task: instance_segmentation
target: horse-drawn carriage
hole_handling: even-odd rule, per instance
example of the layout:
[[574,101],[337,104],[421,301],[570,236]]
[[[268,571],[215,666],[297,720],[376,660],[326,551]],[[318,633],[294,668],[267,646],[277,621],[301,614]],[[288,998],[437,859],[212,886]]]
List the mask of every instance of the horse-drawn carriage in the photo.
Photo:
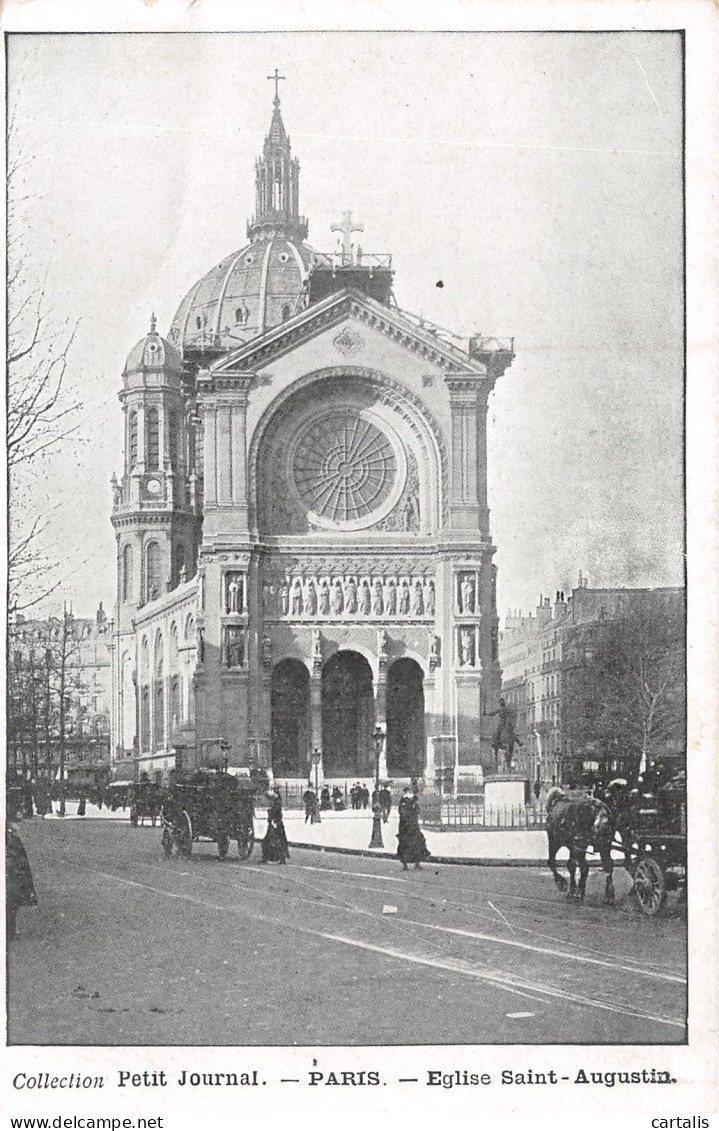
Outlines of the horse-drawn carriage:
[[657,779],[651,785],[645,780],[643,788],[629,791],[626,781],[618,779],[611,783],[602,796],[572,795],[556,787],[549,791],[547,802],[547,829],[549,844],[549,865],[559,890],[567,890],[566,880],[557,872],[556,855],[560,847],[569,849],[569,894],[583,901],[588,871],[587,851],[590,844],[599,855],[606,876],[605,902],[614,902],[613,873],[613,850],[623,852],[625,866],[633,881],[632,889],[641,911],[648,916],[655,916],[661,911],[669,891],[685,887],[687,866],[686,797],[686,776],[682,771],[661,785]]
[[668,892],[686,887],[687,862],[687,823],[686,776],[682,771],[650,792],[635,791],[630,802],[625,849],[626,865],[633,879],[633,891],[641,911],[648,916],[658,915],[665,903]]
[[202,840],[215,841],[220,859],[227,857],[231,841],[236,841],[240,860],[248,860],[254,845],[254,797],[257,786],[254,781],[214,770],[199,770],[172,783],[166,793],[162,808],[163,831],[162,846],[167,858],[175,854],[187,857],[191,856],[193,841]]

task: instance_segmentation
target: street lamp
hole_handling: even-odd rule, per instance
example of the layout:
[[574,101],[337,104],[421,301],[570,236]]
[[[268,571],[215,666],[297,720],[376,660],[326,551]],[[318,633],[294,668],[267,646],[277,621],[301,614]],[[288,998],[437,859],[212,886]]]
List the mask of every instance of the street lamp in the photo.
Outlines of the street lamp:
[[384,736],[382,727],[377,724],[374,735],[375,755],[375,789],[379,790],[380,766],[380,761]]

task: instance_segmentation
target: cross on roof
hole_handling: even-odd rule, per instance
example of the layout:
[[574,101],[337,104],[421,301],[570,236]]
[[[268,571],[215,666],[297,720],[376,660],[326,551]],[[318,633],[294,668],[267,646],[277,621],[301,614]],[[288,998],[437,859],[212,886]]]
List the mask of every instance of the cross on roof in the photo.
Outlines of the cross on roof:
[[275,103],[279,103],[279,98],[278,87],[279,81],[286,81],[286,76],[280,75],[278,70],[276,67],[274,74],[275,75],[267,76],[268,81],[274,81],[275,85],[275,94],[274,99]]
[[351,237],[353,232],[364,232],[364,227],[363,223],[353,223],[351,210],[342,212],[342,223],[331,223],[331,231],[342,232],[342,250],[344,255],[350,255],[352,251],[352,244]]

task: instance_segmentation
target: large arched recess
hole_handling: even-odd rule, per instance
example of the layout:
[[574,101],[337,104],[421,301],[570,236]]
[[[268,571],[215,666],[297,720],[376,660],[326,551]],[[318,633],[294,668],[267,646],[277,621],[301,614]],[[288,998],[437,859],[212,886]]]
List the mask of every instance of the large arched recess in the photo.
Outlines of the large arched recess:
[[324,666],[322,677],[322,711],[323,767],[326,776],[357,776],[372,773],[373,760],[375,711],[372,670],[365,657],[354,651],[338,651]]
[[[337,366],[307,373],[281,391],[263,413],[252,432],[248,457],[250,515],[252,524],[260,534],[269,532],[264,514],[267,498],[277,499],[277,475],[292,453],[294,436],[301,430],[306,419],[316,413],[318,406],[324,405],[328,416],[332,414],[334,401],[341,408],[355,403],[358,409],[376,413],[397,434],[417,465],[419,494],[421,499],[421,534],[433,534],[441,527],[446,510],[449,467],[446,440],[439,424],[426,402],[401,382],[379,371],[357,366]],[[290,478],[282,487],[283,505],[296,508],[295,492]],[[287,533],[304,533],[308,528],[304,526]]]
[[425,757],[425,730],[424,675],[421,667],[414,659],[400,658],[391,665],[388,672],[386,696],[387,746],[387,770],[390,777],[411,776],[420,776],[423,772]]
[[276,665],[272,674],[271,699],[271,759],[274,776],[308,776],[310,760],[310,704],[309,673],[304,664],[297,659],[284,659]]

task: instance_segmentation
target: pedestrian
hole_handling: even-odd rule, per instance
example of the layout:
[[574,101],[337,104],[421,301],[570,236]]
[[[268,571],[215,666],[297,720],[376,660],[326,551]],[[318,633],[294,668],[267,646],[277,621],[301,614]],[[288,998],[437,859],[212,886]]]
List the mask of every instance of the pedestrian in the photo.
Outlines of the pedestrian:
[[23,816],[28,819],[32,819],[34,815],[33,804],[33,793],[32,782],[26,778],[23,783]]
[[361,787],[361,801],[362,809],[367,809],[369,805],[370,799],[370,794],[366,784]]
[[34,795],[35,808],[38,815],[43,819],[48,812],[52,810],[49,790],[45,781],[40,780],[35,784]]
[[419,869],[422,861],[430,857],[424,836],[419,826],[419,805],[416,797],[409,788],[405,788],[399,804],[399,825],[397,854],[402,863],[403,870],[407,870],[409,863],[413,863],[415,869]]
[[372,832],[369,844],[369,848],[380,848],[384,847],[382,833],[382,810],[378,800],[373,806],[373,811]]
[[79,800],[77,812],[77,817],[84,817],[86,814],[86,797],[83,791],[79,796]]
[[345,807],[343,796],[339,786],[335,786],[332,791],[332,797],[333,807],[335,811],[343,811]]
[[326,811],[331,809],[331,800],[329,788],[326,784],[322,788],[320,796],[320,809]]
[[285,864],[290,855],[282,814],[282,803],[279,789],[275,788],[268,792],[267,796],[269,801],[267,816],[267,830],[261,844],[262,854],[262,863],[271,862]]
[[379,791],[379,800],[382,811],[382,818],[385,823],[387,823],[392,805],[391,791],[386,783]]
[[8,809],[6,823],[6,936],[9,941],[17,938],[17,912],[21,906],[38,906],[38,901],[30,865],[25,849],[19,834],[19,816],[17,808],[11,805]]
[[316,803],[316,794],[310,782],[303,795],[303,799],[305,810],[305,823],[312,821]]

